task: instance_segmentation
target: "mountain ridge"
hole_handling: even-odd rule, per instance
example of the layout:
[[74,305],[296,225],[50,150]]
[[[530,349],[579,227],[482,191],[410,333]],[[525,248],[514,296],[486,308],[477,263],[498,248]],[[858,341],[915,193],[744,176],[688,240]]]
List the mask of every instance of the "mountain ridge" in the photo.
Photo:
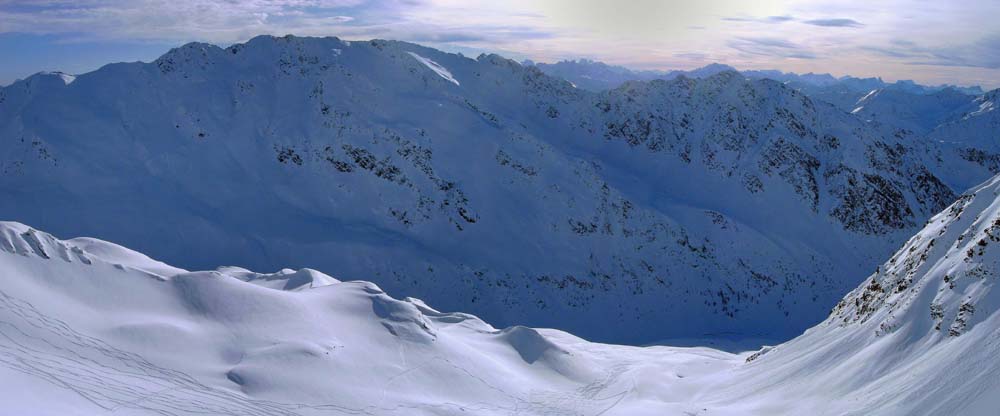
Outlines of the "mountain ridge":
[[[349,42],[334,38],[261,37],[226,48],[189,43],[148,64],[120,64],[41,88],[34,79],[0,90],[0,136],[8,146],[0,154],[0,188],[14,197],[0,203],[0,215],[32,222],[61,233],[92,235],[125,243],[191,269],[223,262],[253,269],[312,268],[344,275],[368,274],[385,288],[455,310],[470,310],[495,322],[561,327],[591,338],[635,343],[668,337],[737,330],[787,337],[823,318],[822,311],[856,283],[845,270],[861,275],[956,195],[923,151],[928,142],[886,133],[776,81],[753,80],[725,71],[708,78],[630,83],[614,90],[594,94],[495,54],[471,58],[397,41]],[[639,332],[651,318],[672,322],[652,332]]]

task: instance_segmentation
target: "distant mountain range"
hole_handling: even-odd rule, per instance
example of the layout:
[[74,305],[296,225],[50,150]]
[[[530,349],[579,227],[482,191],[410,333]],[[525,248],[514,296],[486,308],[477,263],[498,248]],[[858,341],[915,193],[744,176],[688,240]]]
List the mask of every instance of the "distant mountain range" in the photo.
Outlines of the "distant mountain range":
[[692,78],[702,78],[726,71],[737,71],[749,78],[758,79],[770,79],[787,83],[793,88],[806,90],[817,94],[823,93],[835,96],[838,92],[848,94],[865,94],[876,89],[891,89],[916,94],[927,94],[950,89],[966,95],[979,95],[985,93],[980,86],[963,87],[952,85],[924,86],[910,80],[904,80],[888,83],[879,78],[859,78],[851,76],[835,77],[829,74],[818,74],[812,73],[800,74],[775,70],[739,70],[729,65],[714,63],[692,70],[673,70],[669,71],[647,70],[636,70],[586,59],[560,61],[555,63],[536,63],[529,60],[523,64],[536,66],[547,74],[565,79],[573,83],[577,87],[594,91],[601,91],[615,88],[628,81],[670,80],[680,76]]

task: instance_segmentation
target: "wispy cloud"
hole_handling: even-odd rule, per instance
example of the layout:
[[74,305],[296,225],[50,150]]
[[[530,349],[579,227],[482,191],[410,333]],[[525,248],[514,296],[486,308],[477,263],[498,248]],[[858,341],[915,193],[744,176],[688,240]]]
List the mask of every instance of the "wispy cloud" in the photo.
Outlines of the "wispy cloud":
[[864,25],[855,20],[847,18],[829,18],[825,19],[817,19],[805,20],[801,23],[817,26],[828,27],[863,27]]
[[847,18],[821,18],[801,20],[792,16],[784,15],[779,16],[755,17],[726,17],[722,18],[723,21],[734,22],[767,24],[779,24],[789,22],[800,22],[809,25],[827,27],[863,27],[863,24],[853,19]]
[[900,59],[904,64],[915,65],[964,67],[996,69],[1000,69],[1000,33],[995,33],[968,43],[944,46],[923,46],[914,42],[897,40],[882,46],[867,46],[863,49],[881,56]]
[[740,22],[748,22],[759,23],[774,24],[783,23],[796,20],[794,17],[788,16],[769,16],[765,17],[726,17],[722,18],[723,21]]
[[789,41],[780,38],[758,37],[741,37],[729,41],[728,46],[742,53],[753,55],[771,57],[806,59],[816,59],[817,55],[807,48]]

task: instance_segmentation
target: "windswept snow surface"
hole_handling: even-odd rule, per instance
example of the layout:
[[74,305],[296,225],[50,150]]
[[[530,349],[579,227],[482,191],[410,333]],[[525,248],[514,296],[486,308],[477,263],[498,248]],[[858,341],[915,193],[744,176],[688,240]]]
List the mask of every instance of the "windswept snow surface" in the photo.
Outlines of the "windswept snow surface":
[[498,329],[470,314],[441,312],[416,299],[395,300],[371,282],[339,280],[309,268],[262,275],[232,266],[194,273],[171,267],[125,248],[93,239],[62,240],[18,223],[0,222],[0,402],[5,413],[41,415],[142,414],[281,415],[760,415],[880,415],[993,414],[1000,403],[1000,313],[1000,294],[991,292],[1000,272],[1000,180],[996,178],[967,194],[938,216],[838,306],[826,321],[788,343],[756,352],[729,353],[707,348],[631,347],[592,343],[560,331],[517,326]]

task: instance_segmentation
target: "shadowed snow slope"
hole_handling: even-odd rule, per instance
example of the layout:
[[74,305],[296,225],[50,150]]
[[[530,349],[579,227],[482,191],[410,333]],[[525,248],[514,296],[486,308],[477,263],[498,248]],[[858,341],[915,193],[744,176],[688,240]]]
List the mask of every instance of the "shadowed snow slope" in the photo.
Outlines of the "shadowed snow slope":
[[92,239],[61,240],[18,223],[0,223],[0,403],[9,413],[41,415],[144,414],[281,415],[669,415],[812,414],[835,415],[991,414],[996,409],[1000,387],[998,294],[992,291],[1000,265],[1000,179],[994,179],[972,191],[935,218],[869,279],[840,302],[826,321],[792,341],[754,353],[733,354],[705,348],[631,347],[592,343],[560,331],[517,326],[499,330],[469,314],[439,312],[417,299],[396,300],[371,283],[339,280],[310,269],[261,274],[234,267],[187,273],[121,247]]

